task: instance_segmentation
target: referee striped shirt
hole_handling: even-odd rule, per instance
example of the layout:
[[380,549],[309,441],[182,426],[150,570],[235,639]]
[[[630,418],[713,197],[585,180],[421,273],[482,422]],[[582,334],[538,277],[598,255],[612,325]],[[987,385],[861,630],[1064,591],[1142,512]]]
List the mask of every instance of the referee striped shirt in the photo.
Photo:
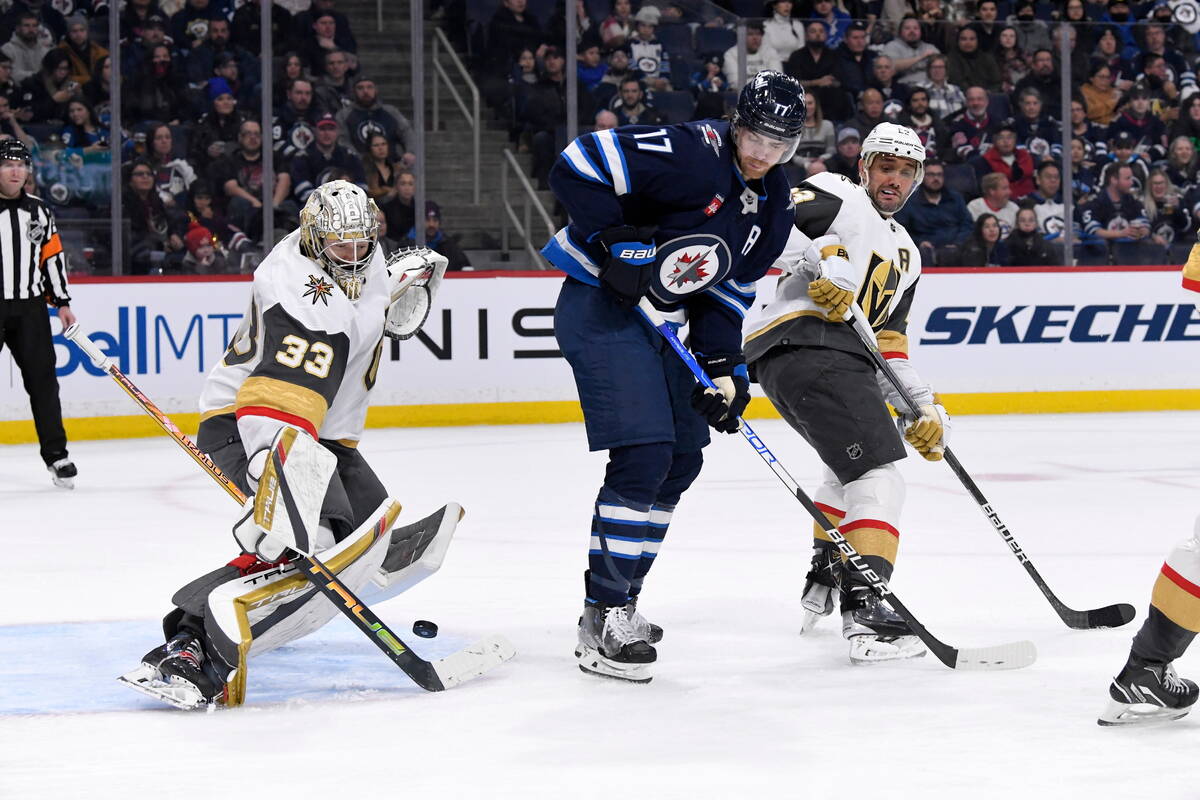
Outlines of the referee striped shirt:
[[67,266],[66,257],[52,212],[40,198],[23,192],[20,197],[12,200],[0,197],[0,279],[3,289],[2,297],[7,300],[44,298],[48,303],[57,306],[67,305],[70,301],[67,289]]

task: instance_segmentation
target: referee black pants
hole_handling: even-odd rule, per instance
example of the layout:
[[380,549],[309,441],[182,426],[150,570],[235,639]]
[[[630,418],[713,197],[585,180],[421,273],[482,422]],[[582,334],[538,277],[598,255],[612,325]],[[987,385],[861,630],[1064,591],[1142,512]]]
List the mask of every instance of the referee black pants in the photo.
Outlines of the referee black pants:
[[63,425],[58,383],[55,369],[56,355],[54,350],[46,303],[42,298],[11,300],[0,299],[0,351],[6,345],[22,374],[24,387],[30,398],[33,417],[43,460],[48,465],[67,456],[67,439]]

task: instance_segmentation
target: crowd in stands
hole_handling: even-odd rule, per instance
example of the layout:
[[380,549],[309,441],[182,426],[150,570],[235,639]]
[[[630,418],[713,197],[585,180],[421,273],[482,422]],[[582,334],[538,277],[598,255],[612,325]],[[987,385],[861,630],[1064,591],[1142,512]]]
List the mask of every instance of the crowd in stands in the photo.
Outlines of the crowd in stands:
[[[795,181],[825,170],[857,180],[857,159],[863,138],[882,120],[909,125],[920,135],[929,156],[924,181],[899,217],[920,245],[925,264],[948,266],[1063,265],[1064,192],[1071,192],[1076,264],[1179,263],[1185,259],[1200,219],[1200,97],[1195,74],[1199,37],[1178,25],[1166,0],[677,0],[570,0],[576,8],[577,104],[581,128],[681,122],[726,114],[744,78],[774,68],[796,77],[808,91],[808,120],[789,173]],[[494,0],[467,4],[471,11],[448,24],[472,59],[484,96],[500,118],[507,121],[515,146],[532,154],[533,176],[543,188],[554,157],[566,143],[565,3],[546,0]],[[1069,114],[1063,114],[1061,75],[1070,68]],[[1072,48],[1068,65],[1060,63],[1060,38],[1066,30]],[[1064,158],[1072,164],[1071,186],[1063,186]],[[744,52],[739,50],[738,18],[745,22]],[[1064,152],[1062,124],[1070,125],[1070,150]]]
[[[277,0],[271,7],[274,85],[262,86],[260,0],[57,0],[11,0],[0,3],[0,135],[21,138],[34,152],[34,191],[53,205],[75,271],[109,271],[112,158],[120,159],[123,191],[120,214],[129,227],[122,271],[135,274],[251,271],[272,242],[263,242],[263,147],[273,148],[274,240],[296,226],[300,209],[315,186],[339,176],[362,185],[380,206],[392,248],[412,245],[416,232],[411,124],[402,113],[382,96],[370,72],[361,65],[351,21],[331,0]],[[110,86],[113,64],[107,45],[110,6],[119,9],[122,143],[114,154],[110,131],[113,107]],[[423,217],[428,239],[450,254],[453,269],[467,265],[467,258],[441,231],[441,210],[432,202]],[[262,97],[272,100],[273,128],[264,144]]]

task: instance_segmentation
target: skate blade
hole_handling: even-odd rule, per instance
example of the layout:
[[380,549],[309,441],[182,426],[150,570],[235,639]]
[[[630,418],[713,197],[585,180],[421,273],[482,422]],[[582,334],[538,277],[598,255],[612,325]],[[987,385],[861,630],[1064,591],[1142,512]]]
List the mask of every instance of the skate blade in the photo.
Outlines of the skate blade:
[[860,635],[851,637],[849,659],[852,664],[859,665],[924,657],[928,652],[917,636],[881,637]]
[[1127,704],[1112,699],[1096,722],[1102,726],[1132,726],[1150,724],[1180,719],[1189,713],[1190,708],[1176,709],[1164,708],[1150,704]]
[[650,673],[650,663],[642,664],[626,664],[606,658],[594,649],[581,645],[576,648],[575,653],[580,670],[585,673],[611,679],[640,684],[649,683],[653,677]]
[[117,678],[119,682],[138,692],[182,710],[215,709],[215,704],[205,699],[201,693],[193,686],[184,682],[168,682],[159,678],[157,670],[143,663],[136,669]]

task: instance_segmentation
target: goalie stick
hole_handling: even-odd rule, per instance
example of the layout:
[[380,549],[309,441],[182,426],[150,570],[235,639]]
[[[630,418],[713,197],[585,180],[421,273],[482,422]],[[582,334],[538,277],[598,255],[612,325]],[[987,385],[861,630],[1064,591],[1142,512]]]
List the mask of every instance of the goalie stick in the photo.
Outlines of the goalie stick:
[[[1054,594],[1006,525],[948,446],[944,450],[944,459],[952,471],[975,501],[989,521],[1065,624],[1072,629],[1089,629],[1119,627],[1134,619],[1136,611],[1132,604],[1120,603],[1084,611],[1075,610],[1067,606]],[[921,416],[910,393],[880,352],[875,337],[866,327],[865,317],[858,304],[851,304],[852,317],[846,321],[862,342],[876,366],[886,377],[908,408],[908,413],[914,418]]]
[[[481,675],[513,657],[516,649],[501,635],[491,635],[459,651],[436,661],[427,661],[414,652],[364,604],[316,556],[304,555],[297,565],[312,584],[410,678],[423,689],[433,692],[451,688]],[[135,402],[211,476],[239,504],[245,503],[246,497],[231,479],[185,434],[87,337],[77,323],[65,330],[65,336],[83,351],[96,367],[107,372]],[[283,495],[292,519],[300,519],[294,512],[292,497],[288,489]]]
[[[870,588],[879,598],[889,603],[927,647],[946,667],[959,670],[991,670],[1018,669],[1031,665],[1036,659],[1036,648],[1031,641],[1018,641],[985,648],[956,648],[941,641],[929,632],[890,589],[884,579],[863,561],[862,557],[813,502],[742,417],[740,432],[794,498],[798,500],[813,519],[827,534],[850,565],[867,581]],[[643,298],[637,307],[648,321],[665,339],[703,386],[715,389],[715,385],[666,321],[647,299]]]

